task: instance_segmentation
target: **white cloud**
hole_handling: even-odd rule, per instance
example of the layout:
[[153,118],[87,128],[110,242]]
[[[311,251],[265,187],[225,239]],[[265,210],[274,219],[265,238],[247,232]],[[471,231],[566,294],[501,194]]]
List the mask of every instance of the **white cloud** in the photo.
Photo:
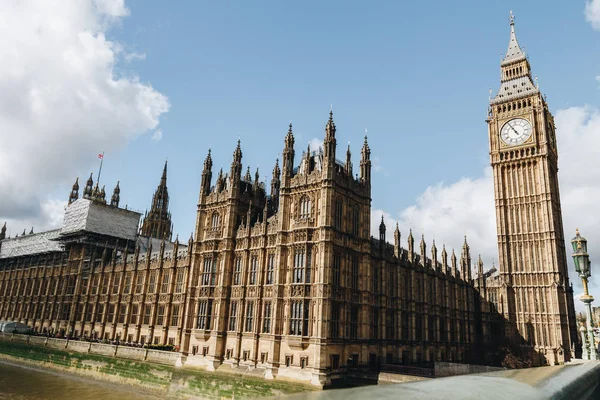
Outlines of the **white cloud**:
[[125,53],[124,58],[126,62],[130,62],[136,60],[145,60],[146,58],[146,54],[144,53],[130,52],[132,53]]
[[163,133],[162,135],[162,130],[158,129],[152,134],[151,140],[156,141],[160,141],[162,139]]
[[323,147],[323,140],[316,138],[312,138],[309,142],[309,146],[311,151],[316,151]]
[[594,29],[600,30],[600,0],[591,0],[586,2],[585,9],[584,11],[586,20],[591,24]]
[[128,141],[157,127],[161,115],[169,110],[168,99],[146,83],[141,83],[132,71],[127,71],[128,76],[120,76],[114,67],[123,55],[123,45],[106,39],[105,32],[129,13],[123,0],[62,0],[56,3],[43,0],[0,1],[0,36],[11,39],[0,42],[0,148],[0,220],[11,218],[14,224],[36,222],[36,226],[46,225],[53,217],[47,213],[56,200],[45,196],[55,187],[64,184],[72,185],[76,171],[86,170],[101,149],[114,150],[124,146]]
[[[496,228],[491,167],[487,167],[480,178],[464,178],[452,184],[440,183],[430,187],[416,199],[415,204],[401,211],[394,216],[377,209],[372,210],[371,232],[378,237],[378,227],[383,213],[387,229],[387,241],[392,241],[395,222],[399,220],[402,236],[402,246],[406,248],[406,239],[410,225],[417,244],[423,232],[429,249],[434,238],[439,248],[444,242],[449,250],[455,248],[458,256],[466,233],[473,257],[480,253],[487,268],[491,266],[491,260],[497,260]],[[557,136],[559,155],[559,177],[563,219],[569,264],[571,264],[569,240],[575,235],[575,228],[579,227],[582,235],[588,239],[591,261],[600,259],[600,214],[597,210],[600,197],[600,166],[596,152],[600,145],[600,109],[584,106],[559,110],[556,114]],[[600,291],[600,271],[592,275],[591,290]],[[570,279],[578,289],[581,284],[571,265]]]

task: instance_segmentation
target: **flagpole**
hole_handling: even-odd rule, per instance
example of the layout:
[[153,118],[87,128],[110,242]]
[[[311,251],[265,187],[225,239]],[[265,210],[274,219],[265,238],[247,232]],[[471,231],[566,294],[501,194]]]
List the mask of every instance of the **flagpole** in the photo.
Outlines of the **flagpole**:
[[99,169],[98,178],[97,176],[97,181],[98,185],[99,185],[101,173],[103,161],[104,154],[104,150],[102,153],[101,161]]

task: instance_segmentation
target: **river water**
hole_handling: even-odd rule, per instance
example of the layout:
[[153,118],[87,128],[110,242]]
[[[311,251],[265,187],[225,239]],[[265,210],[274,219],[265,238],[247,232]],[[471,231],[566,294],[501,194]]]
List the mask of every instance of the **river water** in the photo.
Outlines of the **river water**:
[[0,400],[46,400],[65,399],[88,400],[157,400],[161,398],[150,394],[136,391],[136,389],[117,384],[93,380],[66,373],[60,373],[0,362]]

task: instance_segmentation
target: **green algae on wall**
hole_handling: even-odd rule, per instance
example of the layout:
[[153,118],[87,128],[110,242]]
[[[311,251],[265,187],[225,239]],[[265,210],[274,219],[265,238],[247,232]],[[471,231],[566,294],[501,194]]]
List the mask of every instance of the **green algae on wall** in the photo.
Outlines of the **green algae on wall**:
[[12,360],[56,370],[61,370],[108,381],[140,387],[164,394],[169,398],[186,399],[198,398],[207,399],[258,398],[316,390],[308,385],[282,381],[268,381],[258,378],[226,373],[215,373],[193,369],[178,369],[171,366],[84,353],[70,352],[39,346],[33,346],[25,343],[0,340],[0,356],[8,356]]

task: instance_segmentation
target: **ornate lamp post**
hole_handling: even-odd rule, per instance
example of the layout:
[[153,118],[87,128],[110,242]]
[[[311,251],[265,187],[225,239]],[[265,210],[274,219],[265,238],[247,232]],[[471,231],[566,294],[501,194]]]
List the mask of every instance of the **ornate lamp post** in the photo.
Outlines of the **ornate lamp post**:
[[593,296],[589,295],[588,286],[588,279],[591,275],[591,266],[587,249],[587,240],[581,236],[578,229],[576,229],[576,235],[571,241],[574,252],[572,256],[574,261],[576,271],[579,275],[582,281],[585,294],[581,297],[581,301],[585,304],[586,316],[586,329],[582,326],[580,330],[582,337],[582,359],[595,360],[597,359],[595,346],[591,305],[593,301]]

